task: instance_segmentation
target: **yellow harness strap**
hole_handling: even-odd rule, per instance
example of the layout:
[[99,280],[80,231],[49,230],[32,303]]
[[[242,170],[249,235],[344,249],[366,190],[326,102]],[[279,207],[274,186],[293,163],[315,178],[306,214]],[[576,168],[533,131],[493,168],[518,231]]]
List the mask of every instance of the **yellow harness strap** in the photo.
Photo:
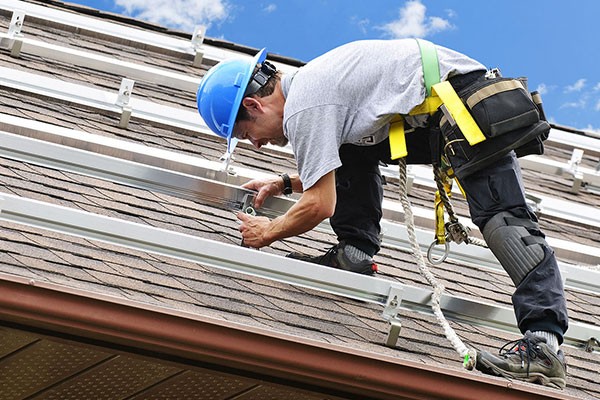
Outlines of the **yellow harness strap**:
[[407,156],[407,148],[404,129],[404,121],[402,116],[398,115],[391,121],[389,131],[389,139],[391,155],[391,159],[393,160]]
[[[486,139],[481,130],[451,85],[448,81],[440,82],[438,61],[435,46],[430,42],[416,39],[420,48],[424,74],[424,78],[427,94],[425,101],[411,110],[408,115],[434,114],[443,104],[471,146],[481,142]],[[403,117],[399,114],[390,122],[389,136],[391,155],[392,160],[404,157],[408,154],[406,143]]]
[[446,242],[445,230],[444,211],[444,207],[439,190],[435,192],[434,206],[435,214],[435,222],[436,220],[435,229],[435,239],[437,244],[445,244]]
[[432,95],[437,95],[441,99],[441,103],[445,106],[469,143],[472,146],[485,140],[486,138],[477,124],[455,91],[450,82],[444,81],[432,86]]

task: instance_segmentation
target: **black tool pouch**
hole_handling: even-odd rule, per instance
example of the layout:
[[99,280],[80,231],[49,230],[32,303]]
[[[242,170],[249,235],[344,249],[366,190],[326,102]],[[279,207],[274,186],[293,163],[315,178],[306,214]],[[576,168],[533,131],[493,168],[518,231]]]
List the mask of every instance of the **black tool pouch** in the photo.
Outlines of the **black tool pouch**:
[[455,174],[459,179],[469,175],[489,165],[514,149],[518,157],[530,154],[543,154],[543,141],[547,138],[550,127],[548,123],[539,117],[544,114],[541,105],[541,97],[538,105],[532,100],[532,96],[526,91],[526,81],[506,78],[496,78],[477,81],[473,84],[458,92],[458,94],[487,139],[473,146],[471,146],[456,124],[443,116],[440,121],[440,127],[444,143],[444,153],[451,164]]

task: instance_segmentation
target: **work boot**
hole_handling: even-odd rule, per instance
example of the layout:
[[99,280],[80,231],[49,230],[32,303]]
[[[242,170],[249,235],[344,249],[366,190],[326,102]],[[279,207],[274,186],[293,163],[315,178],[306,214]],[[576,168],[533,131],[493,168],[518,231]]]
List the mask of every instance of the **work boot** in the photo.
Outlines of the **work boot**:
[[546,339],[535,335],[528,330],[522,339],[508,343],[500,349],[499,356],[495,356],[485,351],[479,352],[477,356],[476,368],[483,373],[530,382],[536,382],[546,386],[550,386],[562,389],[566,386],[566,365],[563,352],[559,350],[557,354],[547,346]]
[[289,253],[286,257],[335,268],[357,273],[368,275],[373,275],[377,270],[377,266],[369,255],[366,259],[354,260],[348,255],[348,247],[351,246],[342,241],[340,243],[330,248],[324,255],[318,256],[311,256],[301,253],[295,252]]

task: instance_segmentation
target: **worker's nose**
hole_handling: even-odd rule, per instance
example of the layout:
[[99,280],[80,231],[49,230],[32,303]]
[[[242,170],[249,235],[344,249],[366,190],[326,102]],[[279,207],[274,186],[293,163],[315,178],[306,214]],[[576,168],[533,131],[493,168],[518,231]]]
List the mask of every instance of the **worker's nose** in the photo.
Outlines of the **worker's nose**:
[[261,148],[261,144],[260,141],[250,138],[249,139],[252,144],[256,149],[260,149]]

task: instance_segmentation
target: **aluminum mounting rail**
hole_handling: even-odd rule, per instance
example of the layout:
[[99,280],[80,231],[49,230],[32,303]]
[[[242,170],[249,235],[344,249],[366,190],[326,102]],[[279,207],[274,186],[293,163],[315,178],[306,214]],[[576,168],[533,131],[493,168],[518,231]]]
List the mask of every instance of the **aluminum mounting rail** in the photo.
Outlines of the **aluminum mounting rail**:
[[[237,174],[233,175],[223,172],[219,163],[138,144],[68,129],[45,123],[4,114],[0,114],[0,129],[48,142],[65,145],[75,149],[88,150],[98,154],[114,157],[164,169],[166,165],[172,171],[236,185],[240,185],[250,179],[267,177],[271,174],[237,167]],[[591,265],[600,264],[600,249],[588,246],[575,246],[570,242],[549,237],[548,240],[560,256],[570,260]],[[28,151],[40,148],[35,156],[32,152],[31,157],[40,160],[55,159],[59,168],[67,168],[61,160],[77,160],[81,158],[81,152],[74,151],[69,158],[61,158],[53,157],[54,151],[49,147],[41,146],[34,141],[30,144],[27,140],[6,137],[4,149],[6,155],[11,150],[8,144],[17,141],[14,145],[23,149],[22,156]],[[566,215],[582,224],[593,225],[596,220],[600,225],[600,211],[585,205],[571,206],[566,202],[560,202],[553,207],[564,211],[559,216]],[[399,203],[384,200],[384,217],[393,221],[404,222],[404,213]],[[431,230],[435,226],[431,210],[418,207],[413,207],[417,225]],[[433,181],[423,177],[431,173],[430,168],[413,166],[418,173],[415,179],[419,184],[430,187],[435,191]],[[81,162],[74,172],[80,172],[100,162],[91,155]],[[278,208],[268,211],[262,211],[267,215],[272,216],[282,214],[292,204],[284,201]],[[480,259],[479,252],[475,251],[476,246],[458,246],[466,248],[457,253]],[[432,234],[428,231],[420,241],[426,246],[432,241]],[[175,196],[184,197],[189,190],[184,184]],[[465,219],[464,223],[476,233],[477,229],[470,221]],[[97,174],[101,167],[94,167],[88,174]],[[384,230],[384,235],[392,240],[394,236],[386,233],[395,229]],[[164,187],[161,191],[173,194],[173,189]],[[493,265],[499,267],[494,257],[489,255]],[[548,214],[552,211],[552,207],[545,207],[544,212]],[[123,181],[120,182],[135,186],[135,182]],[[553,200],[544,199],[542,205]],[[198,194],[192,194],[192,199],[197,198]],[[165,180],[167,186],[171,180]],[[126,167],[117,170],[128,170]],[[461,261],[467,261],[460,256]]]
[[572,192],[577,193],[582,186],[589,186],[600,190],[600,172],[596,169],[581,167],[579,163],[583,154],[582,150],[579,151],[575,150],[570,163],[565,163],[546,159],[539,156],[529,156],[519,159],[522,167],[551,175],[567,177],[573,179]]
[[54,23],[104,35],[121,40],[125,39],[133,42],[145,44],[171,51],[194,55],[194,51],[191,41],[159,33],[133,27],[126,26],[97,18],[76,13],[61,10],[17,0],[0,0],[0,9],[4,9],[12,12],[19,11],[23,12],[26,16],[30,16],[42,20],[50,21]]
[[[432,291],[402,284],[394,281],[347,272],[242,247],[218,242],[180,233],[29,199],[0,192],[0,219],[61,233],[109,243],[151,253],[164,255],[216,268],[239,272],[381,305],[384,307],[383,316],[392,323],[398,324],[398,312],[403,309],[431,314],[430,303]],[[472,299],[442,294],[441,307],[448,319],[512,332],[516,332],[515,318],[512,309],[492,305]],[[576,346],[584,346],[592,337],[600,337],[600,326],[571,322],[564,343]],[[388,345],[395,345],[399,329],[390,329]]]
[[[14,89],[51,97],[97,109],[106,110],[123,115],[124,111],[123,105],[119,103],[119,93],[97,89],[87,86],[67,82],[5,67],[0,67],[0,85]],[[196,111],[162,105],[144,100],[138,99],[134,96],[129,99],[128,104],[131,108],[131,116],[145,120],[181,128],[191,131],[210,135],[214,135],[210,130]],[[541,157],[532,157],[525,161],[527,168],[532,170],[557,174],[571,169],[568,163],[560,163],[552,162]],[[600,172],[585,171],[584,179],[585,183],[600,187]],[[288,154],[292,153],[291,149],[272,146],[266,146],[270,149]],[[397,177],[397,171],[388,168],[387,173]],[[580,220],[584,223],[589,220],[588,212]],[[432,175],[429,170],[425,176],[431,177]],[[418,169],[411,167],[410,173]],[[560,208],[552,211],[560,213]],[[571,207],[571,211],[578,208]]]
[[0,33],[0,43],[6,43],[14,49],[18,48],[18,55],[14,50],[11,55],[16,56],[24,53],[83,67],[89,68],[136,80],[144,81],[173,88],[195,93],[201,80],[201,76],[191,76],[186,74],[173,72],[165,69],[129,62],[87,51],[83,51],[55,45],[26,37],[13,39],[7,34]]
[[[50,97],[91,108],[113,112],[121,116],[124,112],[124,108],[119,99],[119,93],[98,89],[88,86],[76,84],[27,72],[4,67],[0,67],[0,85],[12,89]],[[129,100],[127,105],[131,108],[131,116],[144,120],[181,128],[195,132],[214,135],[206,125],[196,110],[172,107],[155,103],[132,96]]]
[[[96,35],[111,37],[120,42],[127,40],[145,47],[149,46],[184,55],[189,55],[195,58],[202,58],[217,62],[233,58],[246,57],[250,59],[250,56],[239,52],[209,45],[203,42],[204,31],[197,29],[189,40],[163,33],[153,32],[146,29],[141,29],[116,23],[106,20],[34,4],[17,0],[0,0],[0,9],[16,12],[23,12],[26,21],[28,16],[65,26],[79,29],[82,33],[90,32]],[[281,63],[274,62],[277,68],[290,73],[297,68]]]
[[555,128],[551,128],[548,140],[557,145],[568,148],[579,148],[595,156],[600,156],[600,137],[591,135],[581,134],[566,131]]
[[[585,226],[600,228],[600,211],[598,208],[579,203],[575,204],[573,202],[535,193],[527,190],[526,196],[531,203],[531,206],[543,215],[547,215],[559,219],[572,221]],[[418,186],[431,188],[434,192],[436,188],[431,167],[413,165],[411,171],[414,175],[413,184]],[[539,157],[540,163],[536,165],[541,169],[543,165],[548,165],[556,168],[567,167],[566,163],[558,163]],[[385,173],[397,179],[398,175],[397,168],[385,167]],[[518,159],[523,168],[533,169],[527,160],[529,156]],[[461,195],[458,188],[454,184],[452,192],[456,195]]]
[[[251,177],[259,177],[256,172],[248,170],[245,176],[231,176],[216,168],[220,164],[145,146],[90,134],[83,135],[66,128],[54,127],[52,132],[39,133],[36,128],[48,128],[46,123],[31,121],[16,134],[0,131],[0,156],[60,170],[73,172],[195,201],[201,201],[222,208],[244,210],[252,203],[252,192],[239,188],[239,184]],[[384,213],[386,217],[382,222],[383,244],[407,251],[411,248],[405,226],[392,221],[403,221],[403,212],[397,209],[391,210],[387,209]],[[449,251],[449,258],[474,266],[501,269],[496,259],[489,250],[478,246],[451,244]],[[563,263],[559,263],[566,286],[594,292],[599,292],[600,272]],[[283,197],[271,197],[259,212],[272,218],[282,214],[293,205],[295,199]],[[598,264],[600,253],[599,249],[586,246],[575,246],[571,245],[554,249],[558,252],[569,251],[591,264]],[[417,237],[425,253],[434,235],[431,229],[417,229]],[[0,128],[10,127],[11,123],[20,122],[20,118],[0,115]],[[417,223],[427,222],[429,212],[414,206]],[[318,226],[320,230],[331,233],[331,227],[325,222]],[[28,136],[40,137],[46,140],[34,139]],[[439,252],[435,251],[434,256],[439,257]]]

